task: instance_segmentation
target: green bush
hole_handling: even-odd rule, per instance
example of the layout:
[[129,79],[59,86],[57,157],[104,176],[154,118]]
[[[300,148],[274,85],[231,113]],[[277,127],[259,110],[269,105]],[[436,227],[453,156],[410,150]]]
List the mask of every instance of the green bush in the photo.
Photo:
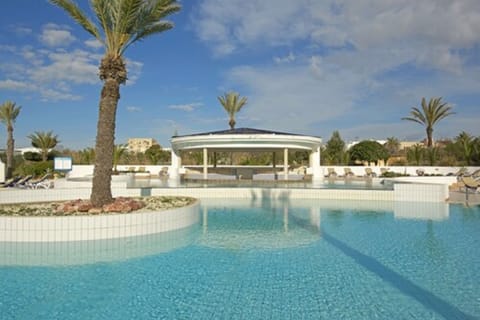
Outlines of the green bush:
[[409,174],[405,174],[389,171],[386,172],[381,175],[381,177],[389,178],[398,177],[409,176]]
[[32,175],[36,177],[41,176],[47,173],[48,172],[52,172],[53,170],[53,161],[41,162],[27,162],[27,161],[22,164],[18,166],[15,170],[14,174],[17,175],[21,175],[23,176],[28,175]]

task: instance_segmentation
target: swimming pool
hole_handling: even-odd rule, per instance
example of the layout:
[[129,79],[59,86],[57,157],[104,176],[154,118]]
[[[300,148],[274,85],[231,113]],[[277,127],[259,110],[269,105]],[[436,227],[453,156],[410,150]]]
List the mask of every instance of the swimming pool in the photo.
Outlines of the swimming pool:
[[263,199],[224,201],[218,199],[202,200],[198,224],[185,229],[152,236],[93,242],[79,249],[79,243],[41,244],[0,244],[0,257],[18,255],[18,260],[0,261],[0,313],[4,319],[474,319],[480,316],[480,207],[441,204],[433,210],[410,203],[294,200],[274,201]]

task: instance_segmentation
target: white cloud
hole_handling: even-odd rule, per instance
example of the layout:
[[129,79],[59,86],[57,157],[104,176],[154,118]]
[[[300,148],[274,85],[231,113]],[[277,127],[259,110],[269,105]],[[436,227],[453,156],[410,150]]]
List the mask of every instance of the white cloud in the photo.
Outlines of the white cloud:
[[[477,0],[448,1],[444,0],[345,0],[341,1],[291,0],[231,0],[226,7],[221,0],[202,0],[195,16],[198,36],[216,55],[234,55],[239,51],[252,53],[252,59],[241,66],[233,67],[227,74],[225,87],[242,87],[250,102],[242,111],[250,125],[260,125],[265,128],[296,131],[314,134],[327,134],[336,129],[345,129],[347,135],[363,137],[393,135],[403,136],[408,124],[399,120],[423,97],[447,96],[447,101],[460,95],[476,95],[480,86],[480,63],[478,59],[480,34],[480,7]],[[273,60],[263,64],[255,53],[273,52]],[[422,136],[422,127],[412,129],[412,134]],[[278,53],[288,51],[287,57]]]
[[17,91],[24,91],[32,89],[32,86],[29,84],[25,82],[13,80],[12,79],[9,79],[5,80],[0,80],[0,89],[5,89]]
[[95,49],[99,49],[103,47],[103,44],[99,41],[96,39],[89,39],[84,42],[86,46]]
[[189,112],[191,112],[198,108],[202,106],[204,104],[200,103],[196,102],[196,103],[183,104],[169,105],[168,108],[171,109],[179,110]]
[[385,54],[396,52],[402,52],[397,65],[403,63],[405,60],[436,69],[458,72],[464,61],[458,51],[462,49],[468,50],[480,42],[480,33],[475,30],[480,30],[480,7],[477,0],[459,0],[455,1],[435,0],[424,1],[410,0],[395,1],[375,0],[343,0],[341,4],[314,0],[251,0],[247,2],[240,0],[230,0],[226,6],[223,0],[205,0],[199,3],[198,13],[194,16],[197,34],[200,39],[209,45],[216,54],[223,55],[231,54],[237,50],[248,50],[253,46],[274,47],[297,44],[302,41],[306,41],[308,46],[318,46],[335,50],[326,51],[325,55],[334,55],[337,49],[348,48],[367,57],[370,53]]
[[246,66],[233,69],[229,75],[229,81],[247,87],[247,91],[252,93],[248,96],[249,102],[241,112],[249,119],[258,119],[262,127],[279,130],[286,128],[296,131],[303,132],[311,131],[314,121],[327,121],[348,112],[353,107],[353,99],[361,92],[362,84],[362,78],[346,70],[338,70],[335,66],[324,63],[321,67],[324,71],[325,76],[319,77],[317,73],[316,66],[311,64],[309,60],[295,66],[279,65],[274,67],[256,68]]
[[286,56],[282,57],[277,57],[277,56],[273,58],[274,62],[278,64],[285,63],[289,63],[295,61],[296,59],[295,55],[291,52]]
[[20,26],[15,26],[14,29],[15,33],[20,36],[24,36],[32,34],[33,30],[31,28]]
[[94,55],[87,51],[77,49],[73,51],[55,51],[48,54],[49,63],[41,66],[30,71],[30,76],[35,82],[46,83],[58,81],[67,81],[79,84],[93,84],[98,82],[98,61],[99,57]]
[[61,90],[57,90],[49,88],[40,88],[39,91],[41,96],[41,100],[44,101],[53,101],[70,100],[72,101],[81,100],[81,96],[77,95],[67,92],[65,92]]
[[142,62],[132,60],[127,58],[126,60],[126,64],[128,73],[128,78],[126,82],[126,85],[133,85],[138,79],[140,77],[143,66]]
[[77,39],[72,35],[70,31],[64,29],[57,25],[52,24],[45,25],[39,38],[42,43],[47,46],[52,47],[66,47]]
[[140,112],[143,110],[139,107],[133,106],[127,106],[126,109],[128,112]]

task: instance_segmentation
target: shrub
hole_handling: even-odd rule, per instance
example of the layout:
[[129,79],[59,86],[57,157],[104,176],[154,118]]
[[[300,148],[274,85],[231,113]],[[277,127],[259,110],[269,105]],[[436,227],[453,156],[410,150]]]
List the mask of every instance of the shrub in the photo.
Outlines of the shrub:
[[22,164],[15,169],[15,174],[17,175],[21,175],[25,176],[26,175],[41,176],[48,172],[54,171],[53,170],[53,161],[48,161],[44,162],[26,162]]
[[388,171],[384,173],[380,176],[382,177],[389,178],[398,177],[409,176],[409,174],[397,173],[398,172]]

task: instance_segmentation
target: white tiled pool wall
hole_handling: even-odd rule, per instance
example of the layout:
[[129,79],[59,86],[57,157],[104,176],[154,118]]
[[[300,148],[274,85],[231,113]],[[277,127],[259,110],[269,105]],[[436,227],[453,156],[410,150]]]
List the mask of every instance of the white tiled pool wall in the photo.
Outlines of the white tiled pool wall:
[[419,202],[445,202],[449,197],[449,192],[448,185],[444,184],[426,184],[404,183],[395,183],[394,186],[394,201]]
[[193,204],[185,207],[157,212],[142,212],[126,214],[118,214],[87,216],[37,217],[14,217],[0,216],[0,242],[55,242],[111,239],[152,234],[185,228],[199,222],[199,201]]
[[[94,216],[54,217],[0,217],[0,241],[29,242],[52,242],[118,238],[151,234],[186,227],[199,221],[199,207],[198,203],[191,206],[159,212],[105,215]],[[402,202],[444,203],[448,196],[448,185],[400,183],[394,185],[394,190],[305,189],[228,188],[188,188],[142,189],[112,188],[113,196],[135,196],[148,195],[157,196],[161,195],[166,196],[172,195],[189,196],[197,198],[248,199],[260,199],[264,198],[279,199],[305,199],[356,200]],[[0,203],[17,203],[80,199],[89,199],[91,188],[78,188],[76,189],[25,190],[12,189],[0,192]]]

